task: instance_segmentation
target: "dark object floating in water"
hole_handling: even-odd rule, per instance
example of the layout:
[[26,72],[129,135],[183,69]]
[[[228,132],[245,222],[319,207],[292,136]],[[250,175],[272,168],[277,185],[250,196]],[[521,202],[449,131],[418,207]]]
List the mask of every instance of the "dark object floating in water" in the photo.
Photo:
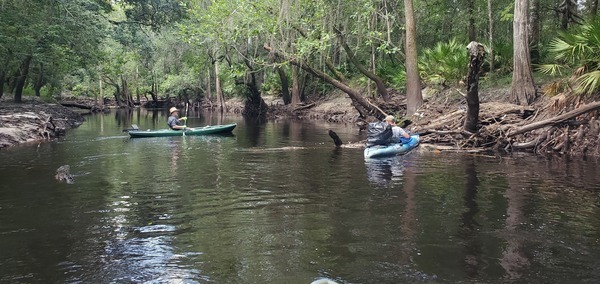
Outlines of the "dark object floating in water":
[[70,166],[68,165],[64,165],[62,166],[61,166],[57,169],[55,177],[58,181],[64,181],[69,184],[75,183],[74,182],[73,176],[70,173]]

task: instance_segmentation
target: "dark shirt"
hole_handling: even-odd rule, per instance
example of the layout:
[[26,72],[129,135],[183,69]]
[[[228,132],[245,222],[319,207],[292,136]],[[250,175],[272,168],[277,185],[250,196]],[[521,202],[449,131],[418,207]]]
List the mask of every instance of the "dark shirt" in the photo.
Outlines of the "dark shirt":
[[[183,125],[183,122],[178,119],[177,117],[173,116],[169,116],[168,121],[168,125],[172,130],[175,125]],[[178,130],[180,129],[176,129],[174,130]]]

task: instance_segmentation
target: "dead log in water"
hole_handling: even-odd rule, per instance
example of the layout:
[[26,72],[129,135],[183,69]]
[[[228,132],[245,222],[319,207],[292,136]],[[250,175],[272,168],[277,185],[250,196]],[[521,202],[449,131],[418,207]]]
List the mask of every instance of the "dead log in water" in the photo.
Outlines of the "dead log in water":
[[329,136],[333,139],[334,143],[337,146],[335,147],[340,147],[343,143],[341,139],[339,137],[334,131],[330,130],[328,132]]

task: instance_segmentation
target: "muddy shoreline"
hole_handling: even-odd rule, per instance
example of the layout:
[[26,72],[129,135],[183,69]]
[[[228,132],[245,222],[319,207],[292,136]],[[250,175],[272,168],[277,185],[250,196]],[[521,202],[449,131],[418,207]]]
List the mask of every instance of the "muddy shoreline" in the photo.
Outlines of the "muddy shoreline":
[[53,140],[66,134],[67,130],[74,128],[82,124],[84,120],[82,115],[68,108],[58,104],[46,103],[33,99],[29,99],[20,104],[4,101],[0,102],[0,149],[22,143]]

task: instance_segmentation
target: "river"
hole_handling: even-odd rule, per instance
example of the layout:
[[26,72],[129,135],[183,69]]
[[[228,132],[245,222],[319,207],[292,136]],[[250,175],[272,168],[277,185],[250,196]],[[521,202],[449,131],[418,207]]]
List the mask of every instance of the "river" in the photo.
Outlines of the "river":
[[[136,124],[144,128],[163,128],[166,124],[165,112],[137,110],[87,116],[84,125],[68,132],[66,138],[54,142],[19,145],[0,151],[0,283],[307,283],[324,277],[340,283],[402,283],[511,282],[534,283],[597,282],[600,275],[600,168],[596,159],[572,159],[518,154],[507,156],[443,153],[418,148],[405,156],[365,162],[361,149],[335,148],[326,130],[332,129],[345,141],[357,141],[365,137],[353,126],[312,121],[275,121],[259,122],[238,117],[197,114],[189,116],[189,127],[237,122],[232,135],[130,139],[122,130]],[[67,184],[54,180],[55,170],[62,165],[70,165],[75,183]]]

